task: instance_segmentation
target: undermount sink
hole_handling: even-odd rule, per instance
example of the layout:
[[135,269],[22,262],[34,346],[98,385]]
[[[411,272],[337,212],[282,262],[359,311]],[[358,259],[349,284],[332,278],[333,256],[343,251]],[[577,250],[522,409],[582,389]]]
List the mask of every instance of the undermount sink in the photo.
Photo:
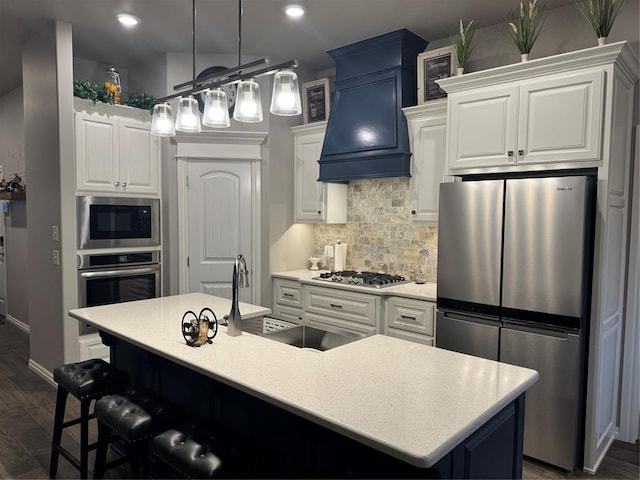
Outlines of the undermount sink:
[[365,334],[360,334],[353,332],[340,331],[340,333],[333,331],[328,331],[308,326],[293,326],[295,327],[280,330],[265,334],[263,338],[268,338],[286,344],[305,349],[320,351],[324,351],[350,343],[359,339],[364,338]]

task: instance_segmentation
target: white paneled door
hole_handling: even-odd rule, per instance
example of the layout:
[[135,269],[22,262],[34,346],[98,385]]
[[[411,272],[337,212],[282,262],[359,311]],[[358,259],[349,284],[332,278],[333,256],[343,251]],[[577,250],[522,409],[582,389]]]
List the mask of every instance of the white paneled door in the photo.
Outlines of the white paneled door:
[[[188,274],[189,292],[200,292],[231,299],[233,264],[237,254],[242,253],[245,257],[247,265],[252,265],[252,214],[251,161],[199,160],[189,159],[187,164],[188,214]],[[252,276],[250,274],[250,287],[240,289],[240,301],[251,302]]]

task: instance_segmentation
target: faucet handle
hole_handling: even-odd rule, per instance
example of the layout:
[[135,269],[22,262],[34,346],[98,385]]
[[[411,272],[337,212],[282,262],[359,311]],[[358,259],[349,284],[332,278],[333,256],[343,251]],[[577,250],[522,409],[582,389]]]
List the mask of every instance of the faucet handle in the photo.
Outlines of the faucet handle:
[[229,315],[224,315],[222,319],[221,320],[220,324],[224,326],[228,326]]

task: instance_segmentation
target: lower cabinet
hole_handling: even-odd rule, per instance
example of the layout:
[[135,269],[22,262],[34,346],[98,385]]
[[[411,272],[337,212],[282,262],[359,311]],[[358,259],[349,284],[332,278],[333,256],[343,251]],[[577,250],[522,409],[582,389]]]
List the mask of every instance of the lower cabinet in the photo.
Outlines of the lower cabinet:
[[433,346],[435,342],[435,302],[410,298],[366,293],[313,285],[304,285],[296,280],[274,278],[274,292],[273,315],[277,318],[299,324],[304,324],[320,328],[332,327],[367,335],[379,333],[406,340]]
[[304,323],[304,312],[301,301],[301,294],[302,286],[298,281],[276,278],[274,280],[274,304],[273,313],[277,318],[299,324]]
[[435,334],[434,323],[435,310],[436,304],[432,302],[400,297],[386,297],[384,304],[384,334],[399,338],[429,345],[434,345],[434,338]]
[[305,313],[305,320],[307,324],[320,327],[327,325],[350,330],[369,335],[370,334],[380,333],[380,296],[331,288],[320,287],[305,285],[303,292],[303,305]]

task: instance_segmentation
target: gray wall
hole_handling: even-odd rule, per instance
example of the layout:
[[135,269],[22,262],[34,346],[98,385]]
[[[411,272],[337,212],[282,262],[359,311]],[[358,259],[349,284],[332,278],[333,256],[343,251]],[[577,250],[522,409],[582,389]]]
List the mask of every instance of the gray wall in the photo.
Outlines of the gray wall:
[[27,241],[29,256],[27,268],[29,276],[30,346],[30,360],[49,371],[64,361],[64,336],[62,316],[62,284],[61,267],[52,264],[51,257],[52,244],[51,237],[51,225],[60,225],[60,157],[58,103],[57,89],[58,81],[57,48],[58,26],[51,23],[23,48],[24,129],[26,170],[29,180],[29,195],[26,203],[29,226]]
[[[5,215],[5,253],[7,284],[6,300],[7,310],[7,315],[16,321],[25,325],[29,324],[28,286],[27,225],[26,203],[22,200],[11,201],[9,213]],[[3,177],[8,180],[16,173],[22,176],[24,181],[29,184],[25,174],[24,142],[23,90],[22,85],[0,98],[0,163],[3,167]]]

